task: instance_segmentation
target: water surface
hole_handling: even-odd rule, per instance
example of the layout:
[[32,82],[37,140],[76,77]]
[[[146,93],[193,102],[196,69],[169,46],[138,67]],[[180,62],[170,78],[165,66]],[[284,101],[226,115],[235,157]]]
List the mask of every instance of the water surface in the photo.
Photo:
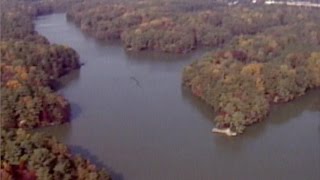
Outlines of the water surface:
[[320,112],[312,111],[311,107],[320,92],[319,90],[311,91],[305,96],[290,103],[274,107],[268,119],[264,122],[249,128],[244,135],[232,138],[211,134],[214,116],[211,109],[198,99],[192,97],[189,92],[181,88],[181,72],[184,66],[190,63],[200,56],[202,52],[185,55],[172,55],[156,53],[126,53],[118,43],[102,43],[82,33],[76,26],[66,21],[65,14],[55,14],[39,17],[35,22],[37,31],[48,38],[50,42],[60,44],[68,45],[76,50],[85,64],[81,69],[63,78],[60,92],[71,102],[72,110],[72,122],[61,126],[42,129],[72,147],[73,151],[81,153],[112,172],[114,179],[143,180],[210,180],[257,179],[261,180],[280,179],[320,179]]

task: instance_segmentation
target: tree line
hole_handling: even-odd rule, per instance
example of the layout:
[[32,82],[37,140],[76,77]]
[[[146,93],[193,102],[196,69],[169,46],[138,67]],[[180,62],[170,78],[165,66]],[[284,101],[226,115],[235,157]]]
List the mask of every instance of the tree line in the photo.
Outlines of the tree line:
[[242,35],[233,39],[228,45],[221,49],[207,54],[199,60],[186,67],[183,73],[183,84],[192,90],[193,94],[201,98],[215,109],[217,115],[215,119],[218,128],[223,128],[227,127],[238,133],[243,132],[246,126],[265,119],[270,109],[271,104],[276,103],[287,102],[304,94],[309,89],[320,86],[320,26],[316,19],[301,17],[306,18],[304,22],[298,21],[295,23],[265,29],[263,32],[252,35]]
[[60,143],[54,138],[38,133],[30,134],[23,130],[19,129],[14,131],[2,130],[1,133],[1,163],[0,176],[2,180],[17,180],[15,179],[24,180],[49,179],[61,180],[59,179],[71,180],[75,179],[82,180],[96,180],[98,179],[109,180],[112,178],[102,170],[98,170],[96,166],[92,164],[87,160],[79,156],[75,156],[71,154],[66,146]]
[[71,154],[66,146],[58,142],[55,138],[36,133],[28,133],[21,129],[28,129],[64,123],[70,120],[70,104],[64,97],[56,93],[52,88],[53,84],[62,76],[80,67],[78,54],[72,48],[62,45],[50,44],[46,38],[38,34],[34,29],[33,18],[39,15],[47,14],[65,8],[76,1],[72,0],[65,2],[62,0],[27,0],[23,1],[17,0],[0,0],[1,12],[1,26],[0,56],[1,80],[0,84],[1,90],[1,110],[0,114],[1,128],[1,155],[0,178],[6,180],[20,179],[24,180],[47,179],[77,179],[81,180],[92,179],[111,179],[110,175],[96,167],[87,160]]
[[183,3],[179,1],[166,1],[165,3],[153,1],[142,1],[138,3],[120,2],[113,2],[107,3],[103,2],[97,3],[84,2],[76,5],[69,9],[67,13],[67,18],[71,21],[75,22],[83,31],[95,37],[106,41],[117,39],[121,40],[125,48],[132,51],[151,50],[176,53],[186,53],[203,46],[212,47],[221,47],[229,42],[235,37],[241,35],[250,35],[258,33],[267,28],[279,26],[284,26],[294,22],[298,19],[302,21],[306,18],[315,18],[317,13],[314,9],[311,13],[299,8],[287,7],[254,6],[250,7],[242,5],[236,6],[228,6],[224,4],[204,1]]

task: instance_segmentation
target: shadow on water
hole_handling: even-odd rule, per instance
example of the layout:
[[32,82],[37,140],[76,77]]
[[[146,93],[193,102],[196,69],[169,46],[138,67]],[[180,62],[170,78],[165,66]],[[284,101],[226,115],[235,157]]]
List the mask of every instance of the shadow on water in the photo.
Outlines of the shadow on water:
[[62,83],[58,80],[54,80],[49,83],[50,84],[50,88],[55,91],[59,91],[57,90],[62,89]]
[[85,149],[80,146],[74,145],[68,145],[68,146],[70,150],[73,154],[78,154],[82,156],[82,157],[86,157],[91,163],[95,164],[98,168],[105,169],[111,176],[113,180],[123,180],[124,178],[124,177],[121,173],[117,172],[113,169],[110,167],[106,165],[106,163],[100,160],[99,159],[98,157],[90,153],[91,152]]
[[320,89],[309,90],[304,96],[299,97],[292,101],[288,103],[284,103],[273,105],[270,112],[271,112],[268,118],[269,122],[273,124],[281,124],[285,123],[289,120],[294,118],[298,116],[305,111],[318,111],[315,109],[313,109],[314,104],[317,102],[317,98],[320,94]]
[[193,95],[192,95],[191,91],[187,88],[183,86],[181,86],[181,93],[183,97],[183,99],[197,109],[202,114],[204,118],[202,119],[206,119],[213,123],[214,123],[215,113],[214,114],[214,109],[204,102],[204,101],[197,97]]
[[82,109],[79,105],[72,102],[69,102],[71,107],[71,121],[74,121],[75,119],[79,119],[78,118],[82,112]]
[[68,74],[63,76],[57,80],[52,82],[51,84],[51,88],[55,91],[58,91],[64,88],[70,84],[72,84],[72,82],[78,81],[80,76],[80,70],[78,69],[76,70],[74,70]]
[[61,86],[62,84],[61,88],[66,88],[64,87],[70,86],[75,82],[79,81],[80,79],[80,69],[78,69],[73,71],[67,75],[64,76],[60,78]]
[[46,127],[42,127],[34,129],[33,129],[29,132],[33,132],[44,133],[45,135],[49,135],[53,136],[59,140],[59,141],[64,143],[67,142],[70,136],[71,134],[72,136],[72,127],[70,123],[65,123],[61,125],[55,125]]
[[125,51],[126,59],[131,60],[127,62],[134,65],[139,64],[143,64],[145,63],[155,65],[153,64],[157,64],[164,65],[162,64],[174,65],[189,64],[190,60],[194,60],[202,56],[205,51],[206,50],[200,49],[202,50],[196,50],[189,53],[183,54],[162,53],[161,52],[149,51],[150,50],[136,52],[130,51]]
[[320,111],[320,95],[318,98],[314,103],[311,109],[311,111]]
[[[137,52],[131,51],[126,51],[126,55],[128,58],[129,59],[136,62],[143,62],[145,61],[150,62],[150,61],[154,63],[155,62],[159,61],[159,63],[162,63],[167,61],[169,62],[176,63],[176,61],[184,61],[184,59],[189,59],[192,54],[193,53],[183,54],[173,54],[167,53],[167,54],[151,51],[147,51],[147,50],[145,51],[141,51]],[[162,58],[159,58],[160,57]]]

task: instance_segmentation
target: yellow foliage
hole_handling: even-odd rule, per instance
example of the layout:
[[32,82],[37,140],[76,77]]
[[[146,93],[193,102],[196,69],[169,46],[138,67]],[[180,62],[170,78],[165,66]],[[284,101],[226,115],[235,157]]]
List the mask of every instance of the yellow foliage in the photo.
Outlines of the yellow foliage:
[[212,74],[216,74],[215,75],[220,73],[220,70],[215,68],[212,72],[214,73]]
[[16,80],[9,80],[6,84],[7,87],[12,89],[16,89],[21,87],[21,84]]
[[22,101],[26,103],[30,101],[32,101],[32,97],[30,96],[26,96],[22,98]]
[[314,87],[315,86],[320,86],[320,52],[314,52],[314,54],[313,52],[308,60],[308,68],[311,74]]
[[246,65],[242,68],[241,73],[241,74],[246,75],[252,75],[259,76],[261,75],[262,67],[263,69],[263,64],[261,63],[252,63],[247,65]]
[[264,82],[260,77],[256,79],[256,87],[258,90],[258,91],[262,92],[265,90],[264,83]]
[[23,80],[27,80],[28,78],[28,73],[24,72],[20,74],[20,78]]
[[283,64],[284,65],[280,65],[280,71],[285,72],[289,71],[289,67],[287,65]]
[[32,98],[31,96],[26,96],[22,98],[22,102],[27,106],[25,107],[29,107],[29,108],[33,107],[33,103]]
[[15,72],[19,74],[24,73],[26,73],[27,72],[25,67],[19,66],[15,66],[14,68]]
[[315,52],[311,53],[311,55],[310,59],[316,60],[315,61],[318,66],[319,64],[320,66],[320,52]]
[[253,45],[253,40],[251,39],[247,39],[243,37],[241,37],[238,42],[240,47],[244,47],[242,48],[250,46],[252,43]]
[[150,25],[154,26],[158,26],[158,25],[162,24],[162,20],[160,19],[156,19],[151,21],[150,20]]
[[231,83],[233,78],[235,77],[232,75],[227,75],[224,77],[224,81],[222,82],[227,83]]
[[304,18],[303,14],[299,13],[301,14],[298,14],[297,18],[300,20],[304,19]]

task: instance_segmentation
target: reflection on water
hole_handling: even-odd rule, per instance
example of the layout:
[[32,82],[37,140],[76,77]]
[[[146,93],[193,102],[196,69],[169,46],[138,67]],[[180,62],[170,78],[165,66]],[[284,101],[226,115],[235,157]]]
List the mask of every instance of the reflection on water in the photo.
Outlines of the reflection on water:
[[77,82],[79,80],[80,76],[80,70],[75,70],[71,72],[66,76],[64,76],[59,80],[61,85],[59,89],[62,89],[69,85],[72,86],[72,83]]
[[195,58],[200,56],[202,52],[184,55],[174,55],[146,52],[141,54],[133,53],[126,53],[120,45],[116,43],[108,44],[97,41],[85,35],[76,27],[72,24],[67,22],[63,13],[40,17],[36,22],[36,29],[54,43],[69,45],[77,51],[85,64],[78,73],[66,76],[62,81],[62,88],[58,91],[71,102],[73,120],[68,124],[47,128],[41,130],[56,136],[60,140],[70,145],[74,151],[85,155],[104,166],[112,170],[116,179],[129,179],[136,180],[147,179],[158,180],[169,179],[200,180],[223,179],[320,179],[320,134],[319,130],[320,122],[320,112],[308,110],[316,96],[319,96],[319,90],[313,91],[291,103],[275,106],[268,119],[264,122],[248,128],[244,135],[232,138],[211,134],[214,115],[210,108],[181,88],[181,72],[184,66],[192,62]]
[[[290,103],[282,104],[277,105],[272,108],[272,112],[269,117],[270,121],[270,123],[277,125],[281,125],[283,123],[287,123],[288,120],[295,118],[302,114],[302,113],[310,111],[310,112],[314,111],[316,112],[313,108],[314,104],[316,103],[317,99],[320,95],[319,93],[320,93],[319,89],[315,90],[312,90],[302,97],[298,98],[291,102]],[[320,116],[319,115],[317,120],[320,120]]]
[[204,116],[203,119],[204,120],[209,120],[214,124],[215,113],[213,108],[210,106],[204,103],[204,101],[197,97],[192,95],[191,91],[189,89],[182,86],[181,87],[181,91],[183,96],[183,100],[189,103],[199,111]]
[[105,162],[101,161],[101,159],[96,156],[92,154],[86,149],[83,148],[83,147],[75,145],[69,145],[69,148],[72,153],[82,155],[80,156],[85,157],[91,161],[89,162],[91,162],[100,168],[104,169],[111,175],[113,180],[123,180],[124,178],[122,174],[117,172],[106,164]]

